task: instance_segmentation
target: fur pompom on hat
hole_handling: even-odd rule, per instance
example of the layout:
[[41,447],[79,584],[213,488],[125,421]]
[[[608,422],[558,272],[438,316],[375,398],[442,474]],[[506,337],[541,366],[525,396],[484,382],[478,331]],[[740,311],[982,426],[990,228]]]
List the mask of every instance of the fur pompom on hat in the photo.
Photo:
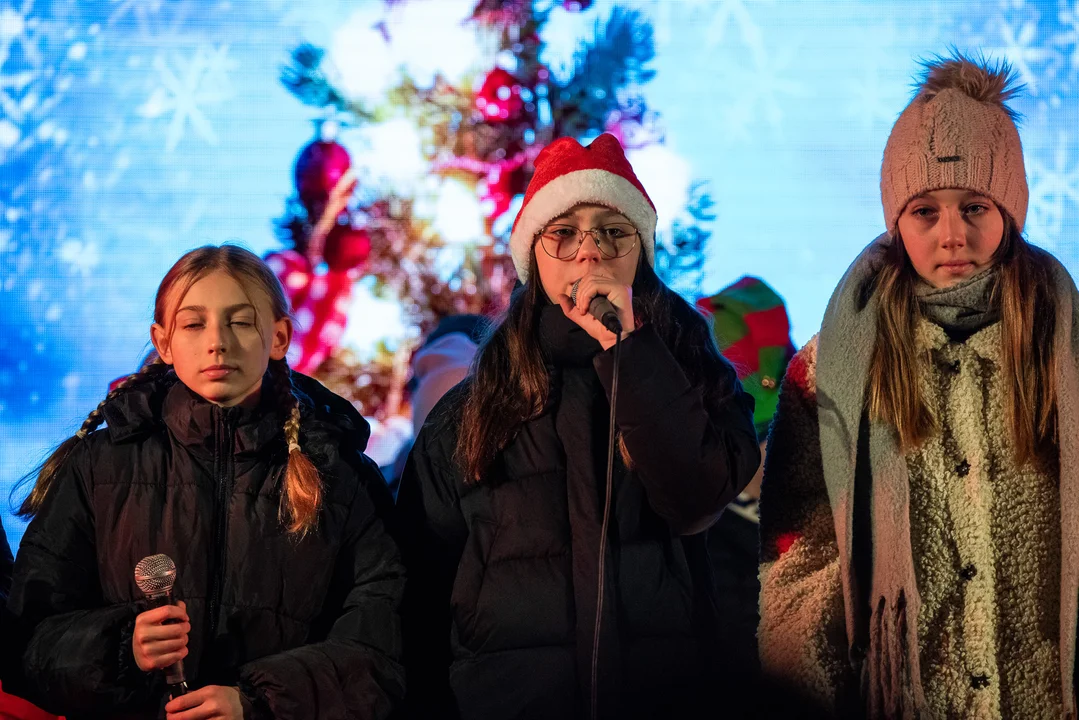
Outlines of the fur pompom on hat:
[[1006,104],[1021,90],[1011,67],[1004,61],[994,66],[985,60],[973,60],[956,53],[953,57],[936,59],[925,64],[925,72],[916,95],[895,123],[884,152],[881,174],[881,193],[886,227],[894,236],[898,218],[910,200],[928,191],[949,188],[969,189],[987,196],[1011,216],[1022,231],[1027,211],[1028,191],[1020,137],[1015,123],[1016,115]]
[[510,250],[520,282],[527,282],[530,254],[535,237],[548,222],[580,204],[591,203],[612,208],[626,217],[638,229],[646,259],[654,266],[654,237],[657,220],[656,209],[634,172],[618,140],[612,134],[604,133],[587,146],[582,146],[573,138],[565,137],[557,139],[540,152],[535,162],[535,172],[528,186],[521,209],[514,223],[510,240]]

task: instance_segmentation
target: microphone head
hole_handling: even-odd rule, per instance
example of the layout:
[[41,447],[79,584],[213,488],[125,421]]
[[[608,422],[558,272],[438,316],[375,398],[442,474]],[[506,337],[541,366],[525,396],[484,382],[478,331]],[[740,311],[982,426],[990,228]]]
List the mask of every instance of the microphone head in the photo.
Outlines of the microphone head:
[[157,554],[143,558],[137,563],[134,574],[136,584],[143,593],[150,596],[171,592],[176,578],[176,567],[174,561],[165,554]]

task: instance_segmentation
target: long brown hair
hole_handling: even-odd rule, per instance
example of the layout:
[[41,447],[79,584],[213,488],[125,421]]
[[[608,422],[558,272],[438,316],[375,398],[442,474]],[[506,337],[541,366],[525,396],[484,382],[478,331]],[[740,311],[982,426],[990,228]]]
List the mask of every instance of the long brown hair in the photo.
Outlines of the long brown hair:
[[[225,244],[220,246],[204,246],[188,252],[176,262],[161,281],[155,298],[154,321],[165,328],[166,336],[170,338],[174,329],[176,307],[191,287],[202,278],[214,272],[224,272],[235,280],[248,292],[254,289],[265,294],[275,321],[290,316],[288,300],[280,283],[270,268],[256,255],[237,245]],[[288,449],[285,478],[279,509],[279,520],[295,535],[302,537],[316,527],[322,495],[321,481],[318,471],[299,447],[300,413],[299,403],[293,390],[290,371],[285,360],[270,361],[269,369],[280,410],[285,413],[284,433]],[[170,369],[155,355],[137,372],[129,376],[111,390],[86,419],[77,433],[60,444],[36,472],[36,483],[17,511],[20,516],[30,519],[37,514],[55,481],[58,472],[77,445],[104,422],[103,409],[106,404],[131,388],[148,383],[165,374]],[[252,302],[257,314],[258,303]]]
[[[993,258],[999,269],[999,278],[991,300],[1000,306],[1002,335],[1002,370],[1008,399],[1008,416],[1017,463],[1044,461],[1058,446],[1055,339],[1057,303],[1053,290],[1051,266],[1046,252],[1027,243],[1010,217],[1006,213],[1004,236]],[[897,232],[874,281],[874,290],[879,296],[877,334],[869,375],[867,393],[869,418],[890,424],[897,432],[901,449],[907,451],[918,446],[937,429],[937,419],[933,416],[918,380],[918,365],[929,360],[916,354],[915,329],[921,313],[914,291],[917,276]]]
[[[534,246],[530,256],[529,281],[515,291],[503,320],[492,332],[479,350],[470,373],[467,394],[464,401],[455,457],[468,484],[479,484],[499,453],[506,447],[523,424],[541,413],[548,400],[549,378],[544,353],[537,336],[540,308],[549,302],[538,279]],[[708,406],[722,402],[724,385],[717,381],[727,370],[707,320],[683,299],[665,285],[642,256],[632,287],[634,316],[640,321],[650,323],[680,364],[692,385],[702,388]],[[622,444],[623,459],[629,464],[628,453]]]

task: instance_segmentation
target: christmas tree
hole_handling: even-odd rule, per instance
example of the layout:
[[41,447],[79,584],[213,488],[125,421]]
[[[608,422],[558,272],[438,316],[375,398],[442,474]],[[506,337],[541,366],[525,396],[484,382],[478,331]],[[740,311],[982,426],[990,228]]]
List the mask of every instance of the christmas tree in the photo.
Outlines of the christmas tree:
[[[699,290],[712,204],[702,183],[689,183],[688,164],[665,149],[660,115],[648,106],[642,89],[654,75],[652,25],[639,11],[615,7],[605,17],[589,17],[591,0],[387,0],[359,10],[340,27],[332,48],[299,45],[282,71],[282,81],[298,100],[316,109],[316,138],[300,151],[294,169],[296,190],[278,224],[287,249],[267,256],[290,295],[297,318],[297,336],[290,359],[296,369],[314,375],[377,422],[407,415],[408,360],[423,336],[444,316],[466,312],[496,315],[507,303],[516,278],[507,248],[508,235],[539,151],[554,138],[571,135],[585,143],[605,131],[618,137],[658,204],[661,223],[657,233],[657,270],[675,288],[695,297]],[[570,61],[553,66],[546,39],[561,38],[572,24],[591,26],[591,36],[576,45]],[[398,327],[384,337],[359,336],[396,309]]]

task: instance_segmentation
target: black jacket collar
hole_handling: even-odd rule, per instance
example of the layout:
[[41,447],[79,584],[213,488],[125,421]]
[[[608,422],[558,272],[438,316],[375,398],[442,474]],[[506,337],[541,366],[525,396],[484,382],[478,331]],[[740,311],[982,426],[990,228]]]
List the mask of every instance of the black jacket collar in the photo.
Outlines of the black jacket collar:
[[[214,410],[227,413],[240,435],[239,447],[245,450],[254,450],[262,447],[283,431],[284,417],[277,410],[270,376],[265,377],[259,404],[253,408],[220,408],[209,403],[185,386],[171,371],[122,390],[102,407],[112,442],[119,443],[135,440],[167,425],[182,443],[192,445],[201,445],[212,439]],[[350,402],[331,392],[315,379],[292,371],[293,390],[299,402],[301,417],[301,431],[305,434],[348,436],[351,442],[365,450],[370,434],[370,426]]]

